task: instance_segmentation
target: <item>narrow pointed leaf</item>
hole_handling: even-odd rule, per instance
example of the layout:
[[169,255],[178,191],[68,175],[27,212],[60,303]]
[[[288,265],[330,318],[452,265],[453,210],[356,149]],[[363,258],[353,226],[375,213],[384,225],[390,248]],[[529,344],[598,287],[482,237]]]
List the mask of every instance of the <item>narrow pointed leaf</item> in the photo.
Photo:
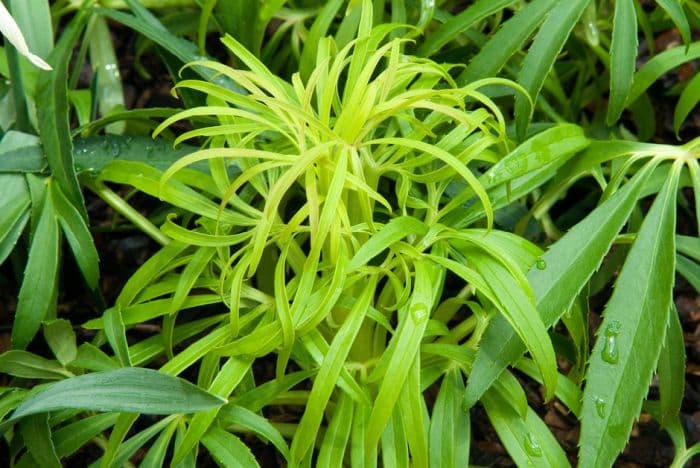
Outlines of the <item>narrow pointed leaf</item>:
[[660,401],[660,424],[664,427],[668,426],[679,415],[685,388],[685,371],[686,357],[683,330],[680,320],[678,310],[672,305],[664,345],[659,357],[658,370]]
[[570,465],[563,450],[547,426],[531,408],[527,407],[525,416],[521,415],[493,388],[484,395],[482,400],[488,416],[505,448],[518,466],[537,466],[560,467],[564,468]]
[[42,321],[46,318],[55,302],[59,259],[59,237],[58,224],[53,204],[50,197],[46,197],[32,240],[27,263],[21,288],[19,294],[17,308],[12,330],[12,336],[13,348],[24,349],[29,344],[39,329]]
[[445,374],[433,411],[431,419],[429,437],[429,454],[430,468],[448,468],[462,466],[468,466],[469,462],[470,442],[471,436],[469,411],[462,411],[462,397],[464,390],[464,384],[461,372],[458,368],[453,368]]
[[99,257],[87,224],[79,211],[66,197],[58,184],[52,184],[50,187],[50,192],[57,214],[58,220],[72,251],[83,276],[89,288],[97,291],[99,279]]
[[163,414],[192,413],[221,406],[226,401],[182,379],[144,368],[126,368],[116,370],[87,374],[67,379],[48,386],[25,400],[17,407],[10,420],[16,420],[32,414],[67,409],[75,409],[105,412],[127,412],[149,414]]
[[535,0],[525,5],[511,18],[504,23],[489,39],[460,75],[457,80],[458,84],[463,86],[479,79],[497,74],[507,62],[510,57],[517,53],[525,42],[534,32],[558,0]]
[[683,9],[683,0],[656,0],[656,3],[666,12],[678,29],[685,44],[689,45],[691,41],[691,31],[688,19]]
[[634,420],[638,416],[664,341],[674,281],[676,198],[680,169],[675,165],[645,219],[620,273],[612,296],[604,312],[604,316],[591,357],[586,379],[582,410],[582,425],[580,441],[580,467],[592,467],[612,465],[628,439]]
[[[571,32],[591,0],[560,0],[551,10],[534,39],[523,62],[517,81],[527,90],[534,102],[537,98],[545,80]],[[526,130],[531,118],[531,110],[530,105],[526,98],[518,94],[516,98],[515,113],[517,130],[520,138],[524,137]]]
[[630,91],[634,74],[637,54],[637,19],[633,0],[616,0],[610,56],[610,96],[607,117],[607,124],[612,125],[620,116]]
[[51,434],[51,429],[49,425],[48,414],[37,414],[25,418],[20,424],[20,432],[29,452],[38,465],[43,468],[59,468],[62,466],[55,449]]
[[240,440],[237,436],[217,427],[213,427],[203,436],[201,442],[207,449],[218,464],[223,468],[250,468],[259,466],[249,447]]
[[499,302],[496,306],[523,342],[535,361],[543,377],[545,389],[545,400],[549,400],[554,394],[557,381],[557,371],[555,353],[544,323],[534,305],[509,272],[503,265],[487,255],[476,252],[470,252],[469,257],[474,263],[475,267],[484,278],[496,296]]

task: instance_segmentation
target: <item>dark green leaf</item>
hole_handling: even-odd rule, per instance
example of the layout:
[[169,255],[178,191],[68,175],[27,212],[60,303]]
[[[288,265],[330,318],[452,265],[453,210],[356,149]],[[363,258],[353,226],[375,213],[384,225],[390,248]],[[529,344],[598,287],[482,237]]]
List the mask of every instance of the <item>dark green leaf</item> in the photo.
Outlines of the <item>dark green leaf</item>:
[[51,436],[51,430],[48,419],[48,414],[36,414],[25,418],[20,424],[20,432],[29,452],[38,465],[43,468],[62,467],[61,463],[57,455]]
[[126,339],[125,325],[121,313],[121,307],[116,306],[105,311],[103,317],[104,331],[110,344],[122,366],[127,367],[132,365],[128,347],[128,343]]
[[511,18],[504,23],[489,39],[459,76],[457,82],[463,86],[480,79],[492,76],[498,73],[512,55],[519,51],[522,46],[545,18],[557,0],[535,0],[528,3]]
[[88,226],[78,210],[66,197],[58,184],[52,184],[49,188],[49,192],[56,212],[59,223],[74,255],[75,259],[88,286],[91,290],[96,291],[99,285],[99,258]]
[[87,218],[82,195],[77,179],[74,167],[69,121],[69,104],[67,94],[68,64],[73,52],[73,47],[81,35],[88,16],[87,11],[81,10],[73,18],[60,37],[48,60],[54,69],[50,71],[42,71],[39,76],[37,84],[37,102],[42,104],[37,106],[38,127],[44,151],[52,174],[73,206],[80,211],[82,217]]
[[70,321],[59,319],[44,323],[44,338],[51,349],[54,355],[62,365],[66,365],[75,359],[77,355],[76,336]]
[[[533,268],[527,273],[535,295],[537,308],[546,327],[551,327],[571,305],[590,277],[597,269],[618,233],[626,222],[646,181],[656,165],[652,163],[647,166],[622,188],[603,203],[550,247],[541,259],[545,268]],[[479,349],[467,383],[465,394],[465,404],[469,407],[473,406],[483,393],[506,367],[518,360],[526,348],[503,316],[497,315],[491,321],[480,343]]]
[[626,443],[645,396],[663,344],[671,301],[674,278],[675,246],[676,194],[681,166],[675,164],[664,187],[655,200],[640,229],[620,273],[611,298],[603,314],[604,318],[589,363],[583,400],[580,445],[580,467],[611,466]]
[[72,374],[66,370],[55,361],[46,359],[23,350],[10,350],[0,354],[0,372],[10,375],[30,379],[36,379],[57,380],[72,376]]
[[24,400],[16,409],[9,421],[13,421],[32,414],[67,409],[75,409],[105,412],[127,412],[149,414],[191,413],[221,406],[226,401],[182,379],[145,368],[124,368],[115,370],[88,374],[70,378],[50,385]]
[[33,236],[23,280],[18,299],[17,309],[12,331],[13,346],[23,350],[31,341],[39,329],[41,324],[55,304],[59,257],[59,237],[58,224],[53,204],[49,196],[45,199],[42,210]]
[[610,95],[607,116],[607,124],[611,125],[618,120],[625,104],[630,91],[634,74],[637,54],[637,20],[634,5],[634,0],[616,0],[610,56]]
[[660,423],[664,427],[677,417],[680,411],[685,388],[685,367],[686,359],[684,337],[678,311],[675,306],[672,306],[664,344],[658,362],[658,370],[660,401]]
[[[545,80],[571,32],[591,0],[560,0],[551,10],[545,20],[534,39],[526,55],[517,80],[531,96],[532,100],[536,101]],[[526,133],[531,117],[530,104],[526,98],[520,94],[516,95],[515,114],[518,137],[522,140]]]
[[440,48],[466,31],[475,24],[491,15],[502,10],[515,2],[514,0],[479,0],[451,18],[429,34],[418,49],[417,55],[424,56],[431,56],[440,50]]

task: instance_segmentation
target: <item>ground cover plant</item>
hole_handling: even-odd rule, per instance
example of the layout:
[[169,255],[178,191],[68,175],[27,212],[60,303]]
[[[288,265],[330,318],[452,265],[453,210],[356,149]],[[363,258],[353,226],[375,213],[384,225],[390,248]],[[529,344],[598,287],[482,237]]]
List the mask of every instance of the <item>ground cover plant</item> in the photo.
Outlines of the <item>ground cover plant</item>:
[[[687,422],[699,384],[692,370],[698,351],[685,353],[692,322],[677,310],[681,288],[696,302],[700,281],[700,142],[697,117],[700,3],[693,1],[580,0],[378,1],[80,1],[4,1],[26,39],[26,46],[7,40],[1,56],[0,165],[0,286],[16,298],[0,350],[0,451],[9,466],[401,466],[450,467],[494,462],[479,453],[487,430],[516,466],[612,466],[638,430],[636,420],[656,420],[660,443],[670,449],[664,463],[684,467],[700,450],[698,435]],[[150,239],[142,264],[115,283],[100,276],[101,239],[118,237],[126,230]],[[174,97],[133,107],[119,54],[128,51],[135,81],[166,75]],[[573,440],[563,437],[551,420],[553,412],[577,433]],[[31,52],[45,59],[52,70],[40,70],[25,57]],[[107,226],[99,226],[93,205],[108,213]],[[69,290],[84,302],[69,302]]]

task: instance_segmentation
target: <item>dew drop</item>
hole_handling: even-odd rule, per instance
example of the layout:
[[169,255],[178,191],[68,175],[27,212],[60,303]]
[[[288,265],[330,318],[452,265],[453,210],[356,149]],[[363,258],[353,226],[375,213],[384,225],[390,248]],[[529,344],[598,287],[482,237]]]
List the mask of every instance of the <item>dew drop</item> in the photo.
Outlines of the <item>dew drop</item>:
[[596,397],[594,401],[597,413],[600,418],[604,418],[606,414],[606,404],[604,400],[599,397]]
[[540,457],[542,454],[542,450],[537,440],[533,435],[534,434],[529,433],[525,439],[524,444],[525,449],[527,453],[531,456],[536,457]]
[[544,270],[547,268],[547,264],[545,260],[541,258],[538,258],[536,262],[536,268],[539,270]]
[[619,351],[617,339],[620,332],[621,326],[620,321],[612,321],[605,329],[603,338],[604,344],[601,356],[604,361],[611,364],[616,364],[619,360]]
[[615,336],[606,336],[604,339],[605,341],[601,356],[604,361],[610,364],[616,364],[619,360],[619,353],[617,345],[617,340]]
[[410,314],[412,318],[415,322],[422,322],[426,318],[428,314],[428,310],[426,306],[422,303],[418,303],[413,305],[410,309]]

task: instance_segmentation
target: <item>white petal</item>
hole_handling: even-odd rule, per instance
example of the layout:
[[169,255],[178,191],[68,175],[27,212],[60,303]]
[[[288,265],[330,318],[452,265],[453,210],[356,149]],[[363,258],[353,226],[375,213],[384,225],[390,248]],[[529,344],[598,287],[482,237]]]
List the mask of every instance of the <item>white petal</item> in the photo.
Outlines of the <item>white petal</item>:
[[52,70],[51,66],[46,63],[43,59],[32,53],[29,49],[22,33],[14,19],[1,1],[0,2],[0,33],[6,37],[12,45],[16,48],[18,52],[28,58],[31,63],[45,70]]

